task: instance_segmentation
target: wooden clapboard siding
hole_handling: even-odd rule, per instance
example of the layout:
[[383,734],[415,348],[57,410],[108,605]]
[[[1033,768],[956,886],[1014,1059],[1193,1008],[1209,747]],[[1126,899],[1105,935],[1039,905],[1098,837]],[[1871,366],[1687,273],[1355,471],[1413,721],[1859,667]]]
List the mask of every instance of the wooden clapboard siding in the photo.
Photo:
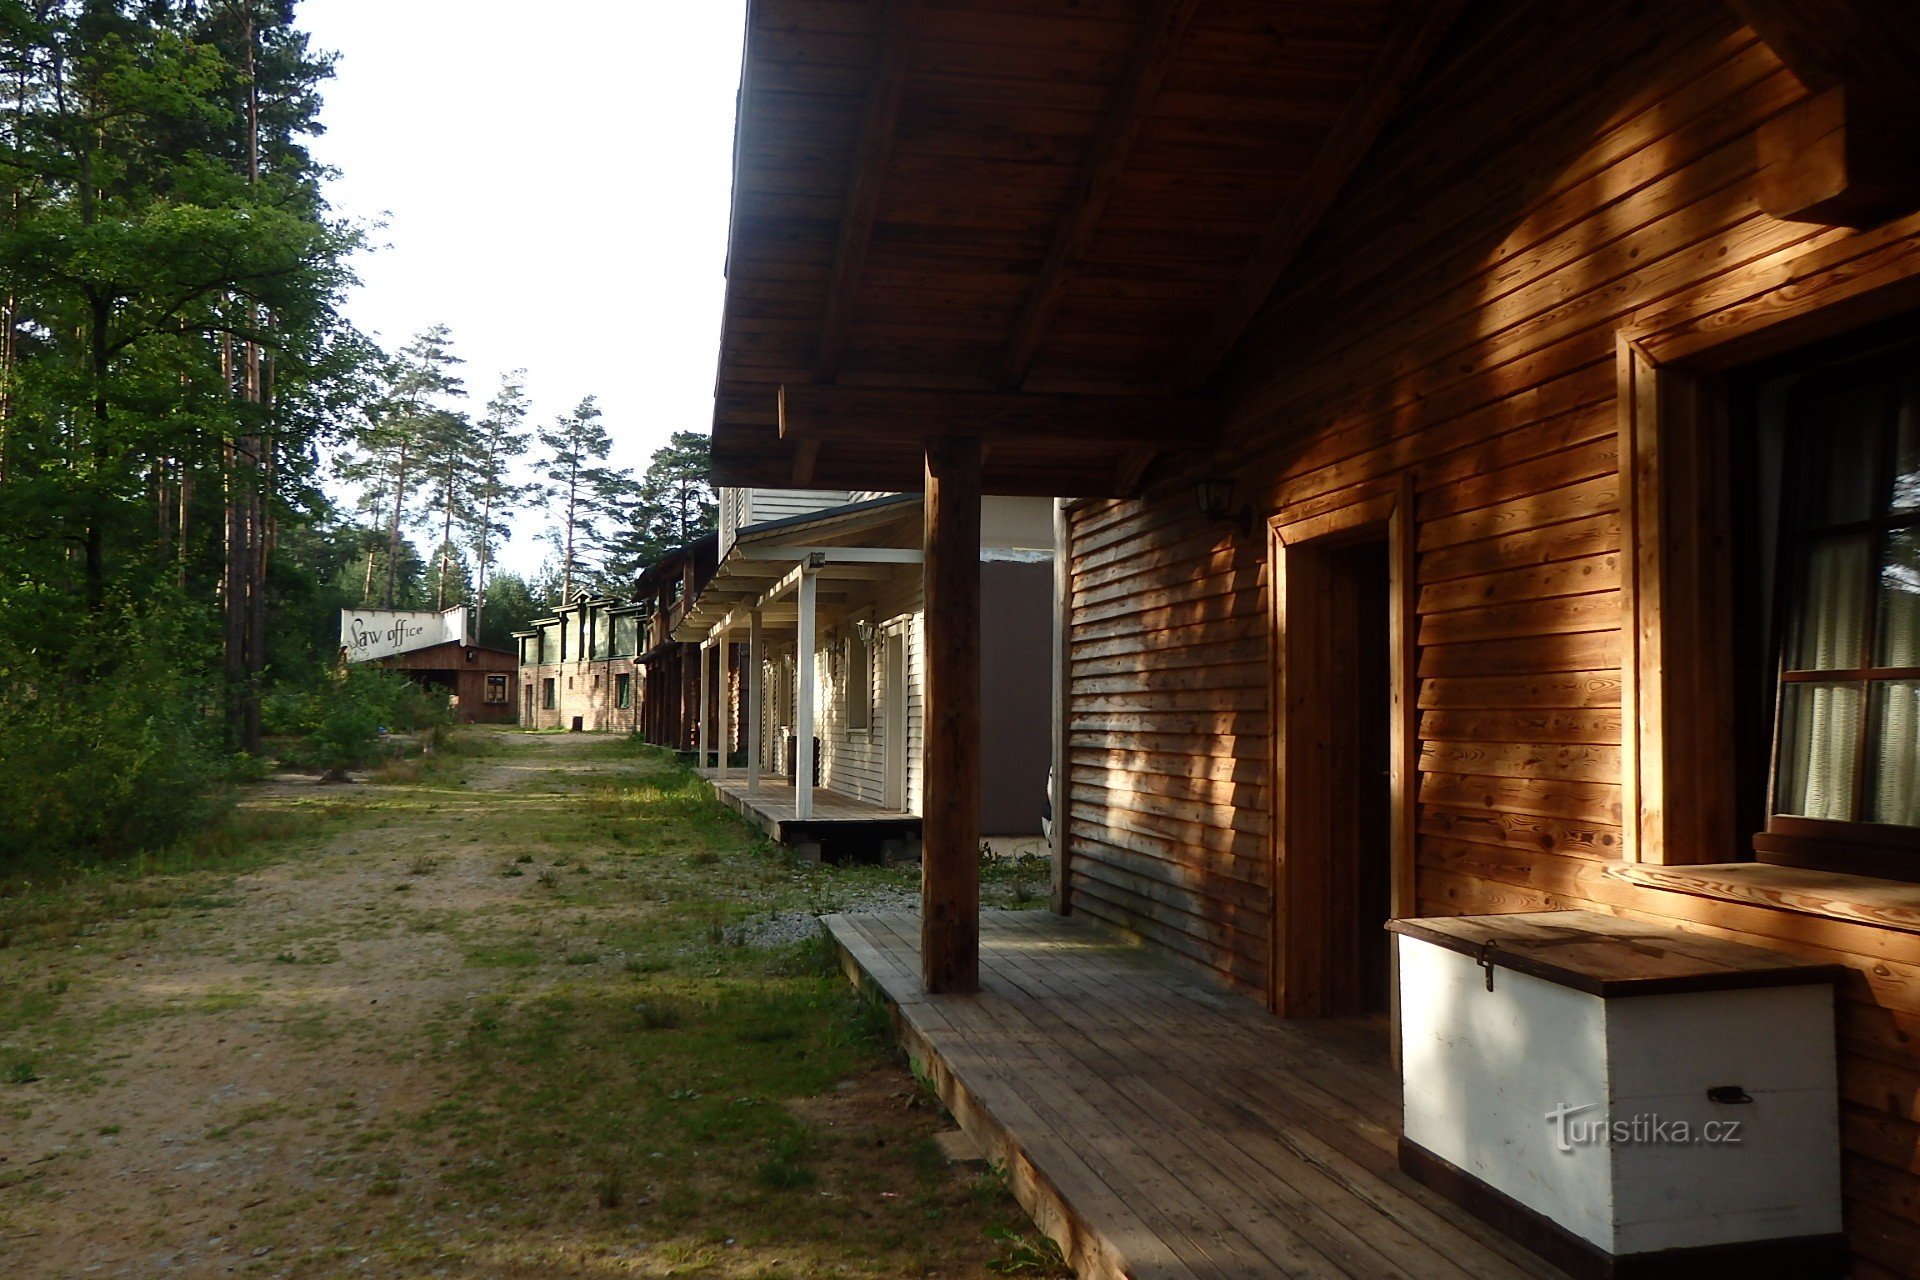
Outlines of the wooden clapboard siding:
[[[1920,1274],[1920,934],[1651,888],[1623,876],[1623,525],[1615,361],[1619,331],[1659,328],[1674,352],[1825,280],[1840,297],[1858,273],[1913,271],[1920,241],[1916,220],[1864,233],[1771,220],[1753,205],[1754,132],[1806,93],[1723,4],[1604,1],[1549,23],[1517,22],[1506,6],[1471,6],[1439,66],[1415,89],[1229,361],[1221,382],[1229,443],[1221,455],[1258,511],[1298,517],[1337,509],[1364,486],[1410,472],[1414,489],[1418,763],[1415,910],[1435,914],[1579,907],[1676,922],[1716,935],[1848,963],[1839,1012],[1848,1221],[1862,1276]],[[1138,501],[1089,501],[1072,509],[1071,634],[1068,649],[1068,886],[1072,908],[1127,930],[1252,993],[1265,992],[1272,929],[1268,591],[1265,543],[1197,516],[1190,471],[1165,471]]]
[[885,636],[896,632],[905,636],[907,699],[907,809],[919,812],[924,689],[921,640],[924,627],[918,574],[903,573],[869,598],[848,600],[848,612],[871,610],[877,628],[868,669],[869,728],[855,730],[848,725],[848,700],[854,693],[832,677],[834,654],[851,632],[850,621],[821,630],[815,660],[821,703],[819,727],[823,756],[823,783],[827,788],[877,806],[885,801]]

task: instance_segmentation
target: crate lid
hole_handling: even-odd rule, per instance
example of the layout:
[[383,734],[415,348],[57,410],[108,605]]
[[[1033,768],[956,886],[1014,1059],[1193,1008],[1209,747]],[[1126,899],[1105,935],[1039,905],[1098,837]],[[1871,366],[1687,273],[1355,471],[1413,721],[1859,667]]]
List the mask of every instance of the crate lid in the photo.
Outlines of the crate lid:
[[1594,995],[1612,997],[1838,982],[1846,967],[1633,920],[1587,911],[1542,912],[1394,920],[1386,925],[1390,931],[1465,954],[1482,963],[1510,969]]

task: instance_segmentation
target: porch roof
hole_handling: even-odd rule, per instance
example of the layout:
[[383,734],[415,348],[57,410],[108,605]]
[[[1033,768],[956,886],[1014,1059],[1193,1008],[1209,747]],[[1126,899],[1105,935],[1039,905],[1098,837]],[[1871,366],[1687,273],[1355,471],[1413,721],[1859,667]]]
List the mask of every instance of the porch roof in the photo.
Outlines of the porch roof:
[[725,485],[920,489],[926,440],[951,433],[988,441],[982,486],[987,493],[1109,494],[1131,491],[1154,456],[1211,447],[1213,423],[1206,403],[1183,398],[1207,384],[1439,45],[1458,4],[1366,0],[1201,6],[1196,0],[969,0],[872,5],[862,0],[754,0],[749,15],[735,153],[735,191],[713,441],[716,478]]
[[[672,635],[682,642],[700,641],[730,613],[753,604],[777,584],[814,549],[852,553],[861,547],[911,551],[920,545],[920,498],[915,493],[852,503],[740,528],[708,582],[688,604]],[[884,579],[907,569],[890,570],[883,565],[828,565],[822,572],[841,581]],[[762,620],[791,622],[791,615],[770,615]],[[829,588],[823,598],[838,599],[842,589]]]
[[903,1044],[935,1084],[958,1123],[1006,1168],[1015,1194],[1086,1280],[1250,1280],[1254,1278],[1415,1276],[1437,1280],[1514,1280],[1563,1274],[1398,1170],[1399,1083],[1390,1065],[1384,1021],[1278,1020],[1252,1004],[1091,924],[1039,911],[991,911],[982,914],[980,994],[931,997],[920,988],[920,917],[910,913],[828,917],[848,974],[892,1004]]

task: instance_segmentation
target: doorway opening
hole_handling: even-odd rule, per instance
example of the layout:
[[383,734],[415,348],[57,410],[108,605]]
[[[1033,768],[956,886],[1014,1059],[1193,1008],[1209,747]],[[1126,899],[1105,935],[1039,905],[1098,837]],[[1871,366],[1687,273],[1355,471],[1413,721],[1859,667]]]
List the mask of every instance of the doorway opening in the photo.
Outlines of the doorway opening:
[[1327,852],[1329,887],[1327,1014],[1385,1013],[1390,1005],[1391,949],[1385,926],[1391,916],[1390,661],[1390,559],[1387,539],[1383,536],[1323,552],[1329,593],[1326,622],[1332,634],[1325,669],[1317,678],[1328,717],[1328,760],[1332,786],[1328,797]]
[[1292,1018],[1391,1015],[1393,999],[1392,949],[1385,923],[1411,908],[1412,679],[1406,603],[1412,558],[1403,483],[1346,507],[1296,522],[1273,524],[1275,742],[1274,919],[1270,1002],[1275,1012]]

